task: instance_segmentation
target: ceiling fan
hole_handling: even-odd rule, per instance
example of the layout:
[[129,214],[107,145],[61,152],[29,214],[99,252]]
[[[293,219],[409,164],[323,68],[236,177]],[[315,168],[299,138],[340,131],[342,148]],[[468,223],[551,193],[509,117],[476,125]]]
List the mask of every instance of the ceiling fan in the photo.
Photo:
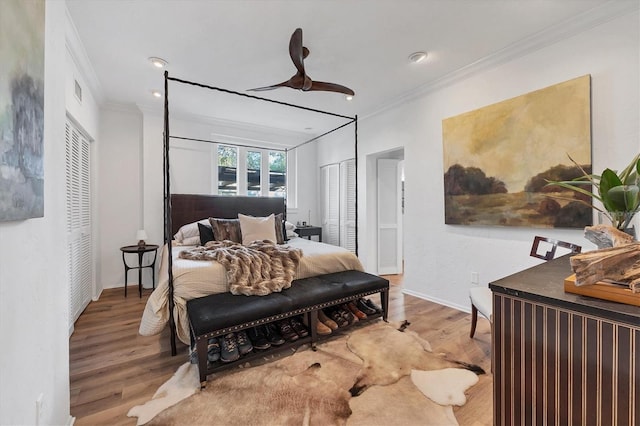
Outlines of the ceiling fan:
[[281,83],[269,86],[249,89],[251,91],[263,91],[275,89],[281,87],[287,87],[304,91],[326,91],[342,93],[353,96],[355,95],[354,91],[347,87],[333,83],[314,81],[306,74],[303,60],[309,55],[309,51],[302,43],[302,28],[297,28],[293,33],[290,40],[289,49],[290,56],[297,70],[296,74],[288,80]]

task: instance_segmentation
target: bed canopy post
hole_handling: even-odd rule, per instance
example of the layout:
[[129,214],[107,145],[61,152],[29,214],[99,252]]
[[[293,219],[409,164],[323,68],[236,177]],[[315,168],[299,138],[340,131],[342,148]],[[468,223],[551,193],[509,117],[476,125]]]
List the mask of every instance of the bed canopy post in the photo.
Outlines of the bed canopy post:
[[358,256],[358,231],[359,227],[358,220],[358,118],[357,113],[354,117],[354,152],[355,174],[355,255]]
[[[169,282],[173,284],[172,254],[172,230],[171,207],[169,148],[170,137],[169,126],[168,89],[168,71],[165,70],[164,75],[164,157],[165,173],[164,177],[165,189],[165,202],[164,206],[165,214],[165,227],[164,234],[167,247],[168,275]],[[174,315],[174,290],[173,285],[169,285],[169,312],[171,352],[172,356],[177,355],[176,342],[176,331]]]

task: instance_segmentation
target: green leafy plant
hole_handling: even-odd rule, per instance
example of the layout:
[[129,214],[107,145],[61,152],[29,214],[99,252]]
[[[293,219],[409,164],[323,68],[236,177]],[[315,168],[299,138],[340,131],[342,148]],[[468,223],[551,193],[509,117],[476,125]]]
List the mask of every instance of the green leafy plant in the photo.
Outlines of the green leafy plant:
[[[591,207],[605,215],[617,229],[623,230],[628,227],[633,217],[640,210],[640,154],[636,154],[633,159],[622,171],[618,173],[608,168],[603,171],[601,175],[589,174],[575,161],[569,156],[570,161],[581,170],[584,175],[569,181],[548,181],[547,186],[553,185],[568,189],[593,198],[601,203],[603,208],[598,207],[580,199],[575,200]],[[591,191],[593,186],[597,190]]]

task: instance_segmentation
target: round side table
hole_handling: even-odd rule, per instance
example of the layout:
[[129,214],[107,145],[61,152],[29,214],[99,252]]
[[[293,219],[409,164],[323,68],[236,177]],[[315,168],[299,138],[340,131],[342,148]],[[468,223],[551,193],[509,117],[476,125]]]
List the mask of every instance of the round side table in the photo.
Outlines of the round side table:
[[[127,279],[129,270],[134,269],[138,269],[138,274],[139,296],[140,298],[142,295],[142,268],[151,268],[152,272],[152,285],[155,290],[155,265],[157,254],[158,245],[147,245],[149,244],[143,246],[133,245],[121,247],[122,255],[125,271],[125,297],[127,297]],[[126,261],[125,254],[134,254],[138,253],[138,266],[129,266]],[[149,264],[143,266],[143,255],[148,252],[154,252],[153,261]]]

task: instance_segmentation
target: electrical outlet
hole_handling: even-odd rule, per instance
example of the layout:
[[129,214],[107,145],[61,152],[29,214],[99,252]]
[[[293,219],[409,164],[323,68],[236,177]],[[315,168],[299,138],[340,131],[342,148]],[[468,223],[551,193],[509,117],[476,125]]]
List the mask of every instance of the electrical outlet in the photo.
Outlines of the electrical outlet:
[[478,285],[479,283],[479,276],[478,272],[471,272],[471,283],[475,285]]
[[43,412],[42,413],[43,408],[43,404],[44,394],[40,393],[37,398],[36,401],[36,423],[35,421],[36,426],[38,426],[39,425],[42,418]]

